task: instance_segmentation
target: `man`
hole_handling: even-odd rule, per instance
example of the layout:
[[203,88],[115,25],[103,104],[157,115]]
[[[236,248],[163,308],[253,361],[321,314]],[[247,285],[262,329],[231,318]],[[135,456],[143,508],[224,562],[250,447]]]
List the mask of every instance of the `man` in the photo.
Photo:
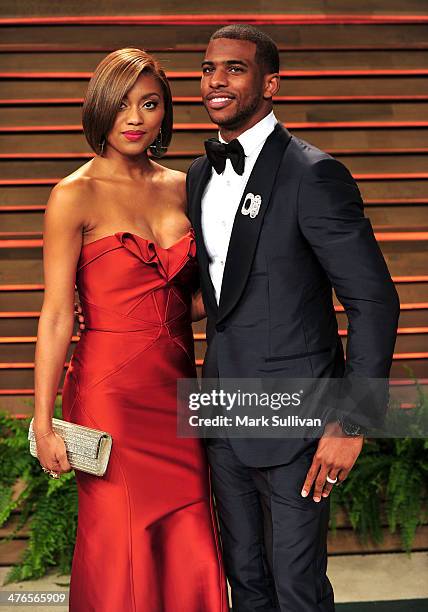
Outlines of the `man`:
[[[220,142],[206,141],[207,156],[196,159],[188,172],[189,215],[195,230],[203,296],[207,314],[207,351],[203,374],[209,378],[322,377],[389,377],[399,311],[397,294],[363,208],[357,185],[345,167],[327,154],[293,136],[278,123],[272,111],[272,99],[279,89],[279,52],[271,39],[251,26],[235,25],[220,29],[211,37],[202,66],[202,99],[212,121],[219,126]],[[327,559],[326,544],[330,492],[334,483],[345,479],[361,451],[364,433],[357,422],[347,421],[340,413],[326,426],[321,439],[209,439],[207,445],[223,543],[226,572],[231,585],[234,612],[309,612],[334,610],[333,592],[326,574]],[[349,321],[346,367],[332,300],[332,286],[344,307]]]

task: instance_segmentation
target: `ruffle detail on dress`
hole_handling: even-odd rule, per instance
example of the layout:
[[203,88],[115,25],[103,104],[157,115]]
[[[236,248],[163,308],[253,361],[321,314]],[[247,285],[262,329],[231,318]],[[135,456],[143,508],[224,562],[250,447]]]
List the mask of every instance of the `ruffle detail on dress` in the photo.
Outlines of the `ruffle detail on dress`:
[[122,245],[126,249],[145,263],[151,265],[157,265],[160,273],[165,280],[170,280],[181,270],[188,260],[196,258],[196,244],[192,227],[185,235],[168,248],[161,247],[152,241],[130,232],[119,232],[114,235]]

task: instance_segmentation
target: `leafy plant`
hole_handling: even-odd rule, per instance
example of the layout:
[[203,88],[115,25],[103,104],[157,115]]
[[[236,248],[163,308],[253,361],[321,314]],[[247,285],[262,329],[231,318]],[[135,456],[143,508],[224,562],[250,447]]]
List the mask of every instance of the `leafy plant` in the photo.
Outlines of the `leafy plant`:
[[411,411],[393,408],[390,426],[393,431],[408,431],[416,437],[367,439],[358,460],[348,477],[340,487],[335,487],[332,496],[332,525],[335,529],[337,510],[341,507],[345,508],[352,526],[360,536],[363,542],[370,538],[376,543],[381,543],[383,538],[381,505],[383,500],[386,510],[386,520],[391,533],[400,532],[403,550],[410,552],[417,527],[427,520],[428,468],[428,439],[416,436],[426,431],[426,422],[428,411],[428,397],[417,383],[417,404]]
[[[57,480],[51,479],[43,472],[37,459],[30,455],[27,435],[30,419],[16,419],[4,412],[0,412],[0,526],[4,525],[15,510],[19,510],[16,527],[3,541],[13,539],[24,525],[29,527],[28,545],[21,561],[11,569],[6,578],[5,583],[44,576],[50,567],[57,567],[62,574],[70,572],[77,525],[77,489],[73,471],[63,475]],[[55,416],[60,418],[60,402],[56,401]]]

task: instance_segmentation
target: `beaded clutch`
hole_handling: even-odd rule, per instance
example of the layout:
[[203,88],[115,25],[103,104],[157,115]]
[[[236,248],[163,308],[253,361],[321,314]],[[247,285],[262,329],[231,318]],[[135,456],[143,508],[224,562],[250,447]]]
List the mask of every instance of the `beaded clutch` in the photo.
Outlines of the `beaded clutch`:
[[[103,476],[106,470],[110,455],[112,444],[112,439],[111,435],[105,432],[72,423],[60,419],[52,418],[52,424],[53,430],[63,438],[67,453],[68,460],[73,469],[80,470],[98,476]],[[29,426],[28,439],[30,442],[30,454],[37,458],[37,450],[33,428],[33,423],[34,419],[32,419]]]

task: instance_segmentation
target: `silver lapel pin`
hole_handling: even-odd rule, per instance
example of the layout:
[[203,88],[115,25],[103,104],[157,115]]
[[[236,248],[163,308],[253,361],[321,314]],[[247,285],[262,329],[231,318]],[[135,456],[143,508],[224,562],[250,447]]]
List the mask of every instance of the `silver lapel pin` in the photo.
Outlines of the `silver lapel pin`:
[[259,212],[262,200],[260,195],[255,195],[251,193],[246,194],[241,210],[242,215],[249,215],[252,219],[256,217]]

